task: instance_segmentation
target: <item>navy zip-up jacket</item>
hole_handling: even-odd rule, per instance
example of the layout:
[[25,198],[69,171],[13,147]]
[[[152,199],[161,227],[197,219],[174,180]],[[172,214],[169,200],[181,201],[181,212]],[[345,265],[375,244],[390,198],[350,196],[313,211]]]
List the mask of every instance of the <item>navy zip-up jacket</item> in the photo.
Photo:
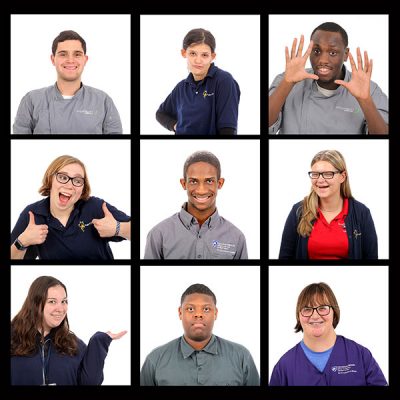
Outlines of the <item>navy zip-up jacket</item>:
[[[378,259],[378,247],[376,231],[370,211],[365,205],[353,198],[349,198],[349,207],[348,214],[345,220],[347,234],[349,242],[349,250],[348,259]],[[286,221],[283,233],[279,255],[279,259],[308,259],[308,241],[309,237],[304,237],[298,234],[297,227],[300,220],[302,209],[302,201],[294,205]]]
[[104,364],[112,338],[108,334],[101,332],[96,332],[90,339],[88,345],[78,338],[78,352],[75,356],[63,355],[57,352],[52,342],[51,333],[45,337],[46,352],[43,357],[42,349],[42,345],[38,344],[37,352],[31,356],[11,356],[11,385],[41,385],[45,384],[68,385],[101,385],[104,378],[103,373]]

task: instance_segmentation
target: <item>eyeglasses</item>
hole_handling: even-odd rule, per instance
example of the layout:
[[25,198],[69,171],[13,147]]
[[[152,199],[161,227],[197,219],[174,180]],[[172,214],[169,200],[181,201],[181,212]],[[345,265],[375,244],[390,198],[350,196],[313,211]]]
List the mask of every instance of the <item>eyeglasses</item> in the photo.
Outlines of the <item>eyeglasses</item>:
[[85,179],[81,177],[69,177],[68,175],[61,173],[56,173],[56,179],[59,183],[64,184],[68,183],[69,180],[71,180],[72,184],[77,187],[80,187],[84,185],[85,181]]
[[319,172],[312,171],[308,172],[308,174],[311,179],[317,179],[322,175],[323,178],[326,179],[332,179],[336,173],[337,175],[343,171],[329,171]]
[[315,309],[320,316],[325,316],[329,314],[330,312],[330,308],[333,308],[333,306],[325,305],[320,305],[322,306],[314,307],[305,307],[300,310],[301,315],[304,317],[310,317],[313,315],[314,311]]

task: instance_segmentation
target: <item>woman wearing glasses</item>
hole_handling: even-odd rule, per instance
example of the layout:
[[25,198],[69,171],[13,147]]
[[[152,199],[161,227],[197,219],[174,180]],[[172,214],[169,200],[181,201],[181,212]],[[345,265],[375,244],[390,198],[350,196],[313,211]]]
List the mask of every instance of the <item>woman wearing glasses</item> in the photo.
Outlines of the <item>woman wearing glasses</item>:
[[372,217],[369,209],[363,204],[353,198],[351,192],[348,174],[344,158],[340,152],[335,150],[324,150],[316,154],[312,160],[309,175],[311,182],[311,190],[309,195],[302,201],[294,205],[286,221],[282,237],[279,259],[378,259],[377,237]]
[[85,166],[79,159],[68,155],[64,155],[57,158],[50,164],[45,173],[39,193],[47,198],[27,206],[21,214],[11,234],[11,259],[83,259],[114,259],[108,241],[118,242],[130,238],[130,217],[97,197],[90,196],[90,185]]
[[387,382],[379,366],[368,349],[351,340],[336,334],[335,329],[340,321],[340,310],[335,296],[331,288],[325,282],[311,284],[304,288],[298,298],[296,309],[296,320],[295,333],[303,331],[303,340],[283,355],[273,369],[270,381],[270,386],[386,386]]

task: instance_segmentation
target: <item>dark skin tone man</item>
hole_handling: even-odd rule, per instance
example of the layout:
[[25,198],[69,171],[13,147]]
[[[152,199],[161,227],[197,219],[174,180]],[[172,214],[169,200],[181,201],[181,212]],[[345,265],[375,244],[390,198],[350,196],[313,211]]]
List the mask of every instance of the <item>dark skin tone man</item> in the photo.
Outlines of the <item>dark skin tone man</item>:
[[[297,37],[293,42],[290,54],[288,48],[285,48],[286,62],[286,68],[283,80],[269,98],[269,127],[278,119],[279,113],[282,109],[287,97],[295,84],[305,79],[312,79],[317,80],[320,87],[330,90],[335,90],[341,85],[347,89],[357,100],[363,112],[368,125],[369,134],[388,134],[388,126],[377,109],[370,94],[370,84],[373,65],[373,61],[369,59],[367,51],[364,51],[364,62],[362,58],[360,48],[357,48],[357,64],[349,49],[344,43],[340,33],[320,30],[316,30],[312,36],[310,43],[305,53],[303,54],[304,38],[302,34],[297,48]],[[343,81],[344,77],[343,63],[349,59],[352,72],[351,80],[347,82]],[[309,73],[304,68],[309,56],[314,75]]]

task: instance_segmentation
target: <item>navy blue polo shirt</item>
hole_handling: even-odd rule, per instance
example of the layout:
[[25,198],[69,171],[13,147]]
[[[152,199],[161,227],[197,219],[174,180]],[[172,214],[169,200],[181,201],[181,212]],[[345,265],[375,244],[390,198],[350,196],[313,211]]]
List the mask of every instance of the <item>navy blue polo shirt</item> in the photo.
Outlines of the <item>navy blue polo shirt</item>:
[[166,113],[177,120],[176,134],[189,134],[216,135],[221,128],[232,128],[237,129],[238,109],[240,94],[239,86],[233,78],[231,74],[218,68],[212,63],[206,76],[202,81],[195,81],[191,72],[186,79],[178,83],[172,92],[160,106],[158,111]]
[[[27,206],[21,214],[11,234],[11,244],[25,230],[29,222],[29,211],[33,212],[35,216],[35,224],[48,224],[48,234],[45,242],[39,245],[29,246],[25,254],[24,259],[56,259],[77,259],[81,260],[88,259],[96,260],[100,259],[105,260],[113,259],[113,255],[108,242],[111,241],[118,242],[125,239],[121,237],[115,237],[101,238],[95,227],[91,225],[81,228],[80,223],[88,224],[94,219],[104,218],[104,213],[102,209],[103,200],[96,197],[91,197],[86,201],[80,200],[76,203],[65,227],[61,223],[60,221],[52,216],[50,212],[50,201],[48,196],[47,198]],[[106,202],[108,209],[116,220],[122,222],[129,222],[131,218],[111,205]]]

